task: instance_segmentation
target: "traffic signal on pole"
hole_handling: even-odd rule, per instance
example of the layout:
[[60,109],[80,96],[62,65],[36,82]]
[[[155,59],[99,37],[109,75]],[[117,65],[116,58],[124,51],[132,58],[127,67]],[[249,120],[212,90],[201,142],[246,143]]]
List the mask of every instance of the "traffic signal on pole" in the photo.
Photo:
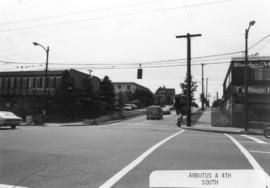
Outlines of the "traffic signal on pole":
[[142,74],[143,70],[140,68],[138,69],[137,70],[137,79],[142,79]]

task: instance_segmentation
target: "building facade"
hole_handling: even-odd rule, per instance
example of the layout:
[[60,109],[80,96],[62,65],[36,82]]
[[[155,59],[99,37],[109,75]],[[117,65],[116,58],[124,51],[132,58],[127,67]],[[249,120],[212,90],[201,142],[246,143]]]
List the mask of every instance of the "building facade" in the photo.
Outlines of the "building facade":
[[162,87],[160,87],[156,90],[154,100],[156,101],[153,103],[160,105],[164,105],[168,104],[170,105],[174,103],[175,93],[175,89],[171,88],[167,88],[164,86]]
[[[47,82],[46,93],[45,90],[45,75],[44,71],[36,71],[4,72],[0,72],[0,110],[7,110],[12,111],[24,117],[29,114],[36,114],[41,113],[44,103],[44,96],[48,100],[52,99],[56,96],[62,82],[64,73],[68,73],[72,79],[74,88],[82,88],[84,80],[90,76],[86,74],[72,69],[68,70],[48,71],[47,78]],[[91,77],[91,82],[93,91],[99,91],[100,79],[96,77]]]
[[[259,126],[266,122],[270,122],[270,57],[250,57],[247,68],[247,83],[248,87],[247,94],[247,101],[248,121],[251,126]],[[244,58],[232,58],[231,63],[226,75],[223,85],[223,94],[222,109],[224,113],[229,120],[232,126],[237,127],[244,127],[245,117],[245,85],[245,62]]]

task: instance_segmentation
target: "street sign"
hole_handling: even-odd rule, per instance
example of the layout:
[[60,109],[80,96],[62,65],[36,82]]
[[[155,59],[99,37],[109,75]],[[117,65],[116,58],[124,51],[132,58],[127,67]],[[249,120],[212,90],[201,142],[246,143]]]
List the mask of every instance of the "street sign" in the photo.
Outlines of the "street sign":
[[250,170],[231,170],[185,170],[159,171],[155,171],[150,174],[149,181],[149,188],[166,188],[170,187],[201,188],[211,187],[212,188],[255,188],[265,188],[267,184],[269,187],[269,182],[267,182],[268,179],[266,173],[261,171],[249,169]]

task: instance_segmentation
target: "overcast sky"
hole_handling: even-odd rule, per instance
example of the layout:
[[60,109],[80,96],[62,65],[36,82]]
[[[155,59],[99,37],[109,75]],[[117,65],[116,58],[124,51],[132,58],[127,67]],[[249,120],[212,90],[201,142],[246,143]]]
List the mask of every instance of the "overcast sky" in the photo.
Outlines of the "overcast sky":
[[[249,37],[249,45],[251,46],[261,39],[270,34],[270,0],[264,0],[0,0],[0,60],[14,63],[0,63],[1,71],[44,70],[45,51],[37,46],[33,46],[32,42],[35,41],[50,48],[49,69],[63,69],[72,68],[84,70],[93,69],[92,74],[102,78],[107,75],[114,81],[129,81],[136,82],[149,88],[154,92],[159,86],[165,86],[169,88],[175,88],[177,92],[180,92],[179,82],[183,82],[186,73],[185,60],[171,61],[170,60],[186,58],[186,39],[176,39],[175,35],[183,35],[187,33],[195,34],[200,33],[202,37],[192,38],[192,75],[199,85],[197,95],[201,92],[201,66],[195,64],[220,62],[220,64],[205,65],[205,77],[209,77],[209,93],[215,97],[217,90],[222,96],[222,85],[231,56],[243,56],[242,53],[232,55],[198,59],[196,57],[242,51],[244,50],[244,33],[251,19],[257,22],[250,30]],[[263,56],[270,55],[270,36],[249,50],[251,55],[258,53]],[[142,63],[143,73],[143,80],[136,80],[136,68]]]

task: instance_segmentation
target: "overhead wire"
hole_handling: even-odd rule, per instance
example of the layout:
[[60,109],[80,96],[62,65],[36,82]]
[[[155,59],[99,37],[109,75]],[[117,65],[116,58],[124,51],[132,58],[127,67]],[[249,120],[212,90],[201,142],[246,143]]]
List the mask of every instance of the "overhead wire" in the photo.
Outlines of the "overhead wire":
[[22,23],[33,22],[45,20],[57,18],[72,16],[76,15],[87,14],[97,12],[99,12],[111,10],[125,8],[135,6],[139,6],[143,5],[156,3],[161,1],[163,0],[153,0],[155,1],[151,1],[135,3],[123,5],[111,7],[103,8],[94,9],[82,11],[69,13],[55,15],[42,17],[34,18],[30,19],[18,20],[7,22],[0,22],[0,26],[5,25],[18,24]]
[[67,24],[80,23],[90,21],[105,19],[110,18],[127,16],[138,15],[151,13],[156,12],[160,12],[178,9],[190,7],[198,7],[203,6],[216,4],[228,2],[233,0],[220,0],[218,1],[213,1],[204,3],[200,3],[183,6],[179,6],[166,8],[161,8],[143,11],[138,12],[126,13],[122,14],[114,15],[107,17],[108,16],[102,17],[90,18],[80,19],[62,22],[58,22],[46,24],[42,24],[33,26],[19,27],[15,28],[5,29],[0,30],[0,32],[15,31],[29,29],[34,29],[46,27],[51,26],[63,25]]

